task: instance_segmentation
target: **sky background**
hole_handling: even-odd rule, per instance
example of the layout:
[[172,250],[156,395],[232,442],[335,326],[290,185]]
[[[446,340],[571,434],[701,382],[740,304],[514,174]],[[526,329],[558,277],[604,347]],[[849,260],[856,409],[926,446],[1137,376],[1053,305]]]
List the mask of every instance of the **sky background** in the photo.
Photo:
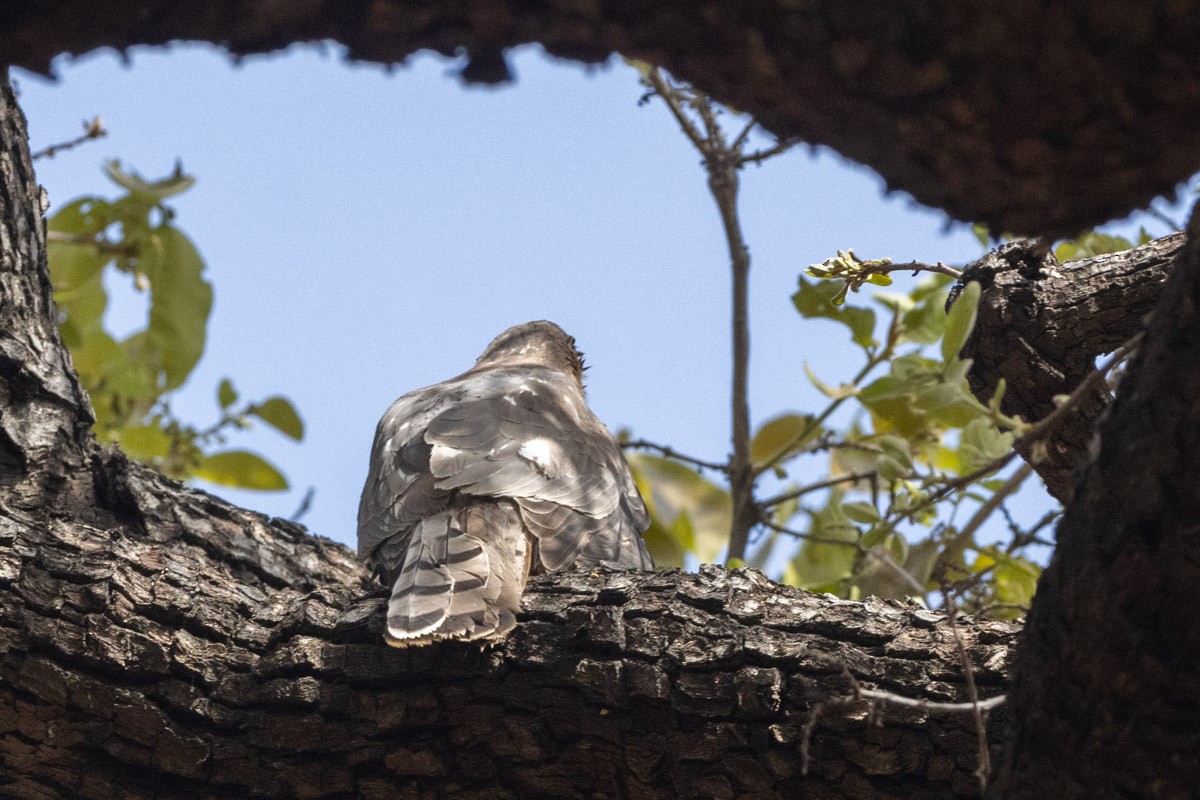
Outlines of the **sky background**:
[[[76,136],[82,120],[100,115],[110,136],[35,164],[54,210],[80,194],[117,195],[100,168],[114,156],[149,179],[167,175],[178,158],[198,184],[168,202],[205,259],[216,292],[206,354],[173,405],[182,418],[204,425],[216,419],[216,384],[227,375],[246,399],[281,393],[293,400],[308,426],[303,444],[264,429],[235,436],[229,446],[255,448],[282,468],[294,488],[284,494],[208,488],[236,503],[275,516],[291,517],[309,486],[316,492],[304,522],[315,532],[352,545],[357,505],[376,421],[394,397],[466,370],[494,335],[512,324],[546,317],[564,326],[587,355],[589,404],[605,423],[705,459],[722,460],[728,451],[729,284],[727,251],[699,158],[659,101],[638,107],[643,90],[634,71],[619,61],[591,71],[526,48],[511,56],[517,83],[499,88],[464,88],[454,76],[458,62],[424,54],[389,74],[379,67],[347,64],[335,48],[305,47],[235,63],[211,46],[135,50],[128,64],[109,51],[57,63],[58,83],[20,72],[15,75],[34,150]],[[969,229],[884,188],[876,174],[825,149],[800,147],[742,175],[741,217],[751,253],[751,413],[756,424],[786,411],[820,409],[822,399],[804,377],[804,362],[830,384],[847,380],[861,362],[840,325],[802,321],[789,302],[802,269],[851,247],[862,257],[964,264],[982,253]],[[123,277],[110,281],[109,328],[119,334],[144,325],[145,304]],[[1021,516],[1035,520],[1051,504],[1040,487],[1033,487],[1020,500]]]

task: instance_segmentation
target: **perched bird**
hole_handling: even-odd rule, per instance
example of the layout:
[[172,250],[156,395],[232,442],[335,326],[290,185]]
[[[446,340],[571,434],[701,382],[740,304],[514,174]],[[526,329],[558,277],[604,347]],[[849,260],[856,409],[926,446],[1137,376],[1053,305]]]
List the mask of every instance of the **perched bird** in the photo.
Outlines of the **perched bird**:
[[358,515],[358,551],[393,590],[388,606],[386,640],[395,647],[422,644],[442,639],[470,640],[501,635],[512,629],[527,577],[538,572],[587,567],[605,560],[627,568],[648,569],[653,566],[640,534],[650,522],[617,441],[586,405],[582,380],[583,360],[572,338],[550,321],[535,321],[512,327],[494,339],[470,370],[455,378],[403,395],[390,406],[378,425]]

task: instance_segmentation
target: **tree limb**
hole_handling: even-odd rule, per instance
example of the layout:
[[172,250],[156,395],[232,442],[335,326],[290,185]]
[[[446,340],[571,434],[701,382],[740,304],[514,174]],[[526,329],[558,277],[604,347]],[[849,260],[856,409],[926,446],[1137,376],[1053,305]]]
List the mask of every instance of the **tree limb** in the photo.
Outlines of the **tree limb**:
[[660,66],[730,106],[750,114],[780,139],[825,144],[879,172],[890,186],[963,220],[985,222],[997,231],[1044,235],[1070,234],[1142,207],[1200,169],[1200,75],[1193,52],[1200,25],[1197,0],[1169,3],[996,3],[985,0],[848,3],[837,0],[785,4],[768,0],[666,0],[658,3],[492,0],[464,4],[385,0],[367,3],[247,3],[230,0],[189,3],[176,0],[9,0],[0,21],[0,62],[47,73],[57,55],[184,40],[216,43],[237,56],[275,51],[298,42],[331,40],[346,46],[350,58],[394,65],[422,49],[467,56],[466,78],[497,82],[510,76],[502,51],[521,44],[539,42],[553,55],[597,64],[616,52]]
[[[984,403],[992,397],[1002,379],[1007,387],[1000,408],[1006,414],[1038,422],[1056,411],[1056,396],[1069,395],[1094,371],[1097,358],[1112,351],[1144,329],[1146,319],[1160,295],[1172,261],[1184,242],[1183,234],[1173,234],[1128,251],[1059,264],[1051,254],[1038,255],[1027,241],[1006,244],[965,268],[962,281],[979,280],[983,288],[975,331],[961,354],[974,362],[968,378],[973,392]],[[1111,392],[1102,383],[1051,431],[1045,442],[1044,457],[1033,465],[1053,495],[1064,503],[1070,499],[1077,467],[1086,459],[1094,435],[1095,423],[1109,406]]]

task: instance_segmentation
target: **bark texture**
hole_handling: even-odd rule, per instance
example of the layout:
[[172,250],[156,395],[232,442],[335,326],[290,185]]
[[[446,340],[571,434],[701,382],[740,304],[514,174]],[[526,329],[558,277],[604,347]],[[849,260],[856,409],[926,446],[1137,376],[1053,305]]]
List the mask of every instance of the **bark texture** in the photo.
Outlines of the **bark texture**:
[[196,4],[177,0],[9,0],[0,21],[0,62],[45,72],[59,53],[81,55],[97,48],[196,40],[220,44],[236,55],[274,51],[299,41],[334,40],[347,46],[352,58],[391,64],[427,47],[449,55],[464,50],[472,56],[464,75],[472,80],[497,81],[509,76],[502,51],[520,43],[539,42],[555,55],[596,63],[616,52],[654,62],[733,106],[756,114],[774,133],[826,145],[877,170],[891,186],[963,220],[988,222],[999,230],[1040,235],[1070,233],[1137,209],[1200,169],[1200,67],[1194,45],[1200,38],[1200,3],[1195,0],[1059,0],[1055,2],[968,0],[871,1],[694,0],[549,0],[539,3],[499,0],[434,3],[417,0],[288,3],[217,0]]
[[[1054,397],[1069,394],[1094,370],[1097,357],[1115,350],[1142,330],[1159,297],[1172,262],[1184,243],[1184,234],[1173,234],[1128,251],[1059,264],[1053,255],[1027,241],[1006,244],[965,268],[962,281],[979,281],[983,289],[976,328],[963,354],[975,361],[968,377],[972,390],[983,403],[993,397],[1002,379],[1006,385],[1001,410],[1031,422],[1044,418],[1055,409]],[[1078,467],[1090,457],[1097,422],[1111,402],[1111,393],[1102,386],[1078,405],[1052,432],[1031,462],[1054,497],[1065,504],[1071,500]]]
[[[844,669],[865,685],[929,699],[963,700],[965,691],[953,636],[940,614],[883,602],[851,603],[780,588],[754,572],[570,574],[539,580],[527,596],[521,625],[503,645],[492,649],[453,643],[401,652],[381,644],[385,599],[341,547],[176,486],[114,457],[96,468],[121,471],[142,522],[92,529],[63,518],[43,523],[3,515],[0,610],[0,795],[12,797],[158,797],[791,798],[975,797],[978,747],[970,714],[933,718],[918,710],[871,710],[865,701],[828,702],[853,693]],[[1003,689],[1015,627],[994,622],[961,625],[969,657],[984,695]],[[813,765],[807,778],[800,774],[804,748]],[[816,722],[807,746],[804,726]]]
[[[1200,627],[1196,624],[1194,599],[1200,577],[1200,214],[1195,213],[1140,349],[1122,383],[1122,390],[1101,424],[1100,453],[1088,467],[1058,530],[1058,547],[1041,581],[1022,645],[1011,710],[1015,737],[995,797],[1044,798],[1038,787],[1053,786],[1055,798],[1146,797],[1180,799],[1195,797],[1200,771]],[[1047,749],[1073,754],[1069,760],[1052,762],[1043,756]]]
[[[39,205],[21,117],[7,84],[0,86],[0,638],[0,796],[16,798],[792,798],[948,798],[977,796],[978,741],[971,715],[932,717],[920,709],[877,708],[853,695],[858,685],[931,700],[963,701],[967,695],[957,642],[945,619],[915,606],[846,602],[781,588],[753,572],[591,573],[543,577],[529,591],[520,627],[504,644],[488,649],[455,642],[401,652],[383,645],[384,595],[346,548],[176,484],[90,440],[87,407],[53,325]],[[1006,686],[1015,627],[1002,622],[958,623],[975,680],[986,697]]]

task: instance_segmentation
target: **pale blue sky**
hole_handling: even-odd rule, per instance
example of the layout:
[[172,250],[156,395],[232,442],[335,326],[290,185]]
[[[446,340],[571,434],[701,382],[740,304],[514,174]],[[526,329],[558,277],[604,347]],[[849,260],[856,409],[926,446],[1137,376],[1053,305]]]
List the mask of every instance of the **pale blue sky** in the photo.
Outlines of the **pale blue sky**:
[[[455,62],[424,55],[390,74],[377,67],[347,65],[333,49],[302,48],[236,65],[214,48],[192,46],[136,51],[129,66],[109,52],[59,64],[59,83],[16,73],[34,148],[75,136],[81,120],[99,114],[111,132],[106,139],[37,163],[38,176],[55,206],[83,193],[115,194],[99,167],[112,156],[152,178],[167,174],[178,157],[199,183],[175,201],[179,223],[201,249],[217,292],[206,355],[175,405],[183,417],[206,423],[215,417],[215,384],[228,374],[245,397],[284,393],[293,399],[307,423],[307,439],[298,446],[268,431],[239,436],[232,443],[257,448],[284,469],[295,487],[285,495],[214,490],[241,505],[288,517],[309,485],[317,491],[305,524],[318,533],[350,544],[370,440],[378,417],[395,396],[465,370],[493,336],[512,323],[551,318],[576,337],[589,359],[589,401],[603,421],[705,458],[720,459],[728,449],[728,270],[725,244],[698,158],[659,102],[641,107],[635,71],[619,63],[589,72],[526,48],[514,57],[517,84],[496,89],[463,88],[452,75]],[[802,322],[788,301],[801,269],[848,247],[867,257],[964,263],[981,252],[971,232],[901,195],[883,196],[880,178],[828,151],[799,148],[742,176],[743,223],[752,253],[752,413],[756,423],[787,410],[815,409],[820,401],[803,374],[805,359],[827,381],[846,379],[859,364],[840,327]],[[111,316],[118,331],[145,312],[125,289]],[[1034,491],[1026,502],[1034,516],[1043,502]]]

